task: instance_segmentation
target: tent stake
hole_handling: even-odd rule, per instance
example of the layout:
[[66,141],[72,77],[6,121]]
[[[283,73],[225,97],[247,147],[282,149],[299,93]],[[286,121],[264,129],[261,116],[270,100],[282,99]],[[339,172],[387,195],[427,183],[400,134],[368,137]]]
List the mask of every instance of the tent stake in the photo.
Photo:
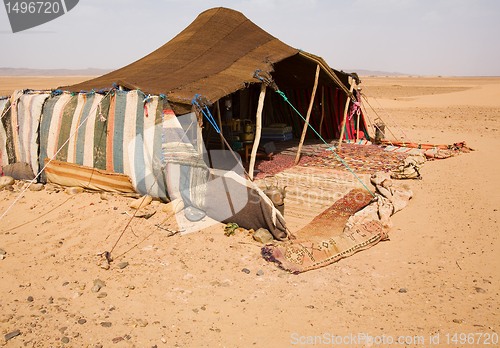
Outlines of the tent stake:
[[[342,143],[344,135],[345,130],[344,129],[345,127],[348,110],[349,110],[350,100],[349,96],[347,96],[346,101],[343,118],[341,126],[341,132],[337,149],[340,150],[341,148]],[[352,93],[354,87],[355,81],[353,80],[351,81],[350,92]]]
[[309,106],[306,117],[306,120],[303,129],[296,156],[294,164],[296,166],[300,159],[301,149],[306,135],[310,117],[313,105],[314,105],[314,101],[318,84],[320,70],[320,66],[318,63],[316,71],[315,80],[315,81],[313,89]]
[[264,103],[266,91],[266,86],[263,82],[261,85],[261,89],[259,98],[257,111],[256,118],[256,130],[254,142],[252,149],[250,162],[249,167],[249,173],[250,180],[253,180],[253,176],[256,156],[260,140],[261,135],[262,121],[262,114]]

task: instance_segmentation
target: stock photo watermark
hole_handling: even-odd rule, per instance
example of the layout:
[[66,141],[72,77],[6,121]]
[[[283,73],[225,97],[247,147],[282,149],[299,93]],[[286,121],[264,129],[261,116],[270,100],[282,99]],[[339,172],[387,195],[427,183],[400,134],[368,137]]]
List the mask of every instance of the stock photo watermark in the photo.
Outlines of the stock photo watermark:
[[62,0],[40,1],[26,1],[4,0],[4,4],[11,27],[13,33],[15,33],[39,26],[55,19],[65,14],[74,8],[78,4],[79,0]]

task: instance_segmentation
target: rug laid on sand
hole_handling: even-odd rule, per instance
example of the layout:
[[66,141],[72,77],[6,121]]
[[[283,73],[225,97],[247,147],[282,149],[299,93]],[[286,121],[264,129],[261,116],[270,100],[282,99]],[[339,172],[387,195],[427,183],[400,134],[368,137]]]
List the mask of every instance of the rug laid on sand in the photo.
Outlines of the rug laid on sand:
[[325,151],[316,156],[309,162],[302,164],[304,166],[312,166],[322,168],[329,168],[349,171],[346,167],[340,160],[337,155],[341,157],[344,162],[356,173],[371,173],[381,171],[388,172],[397,168],[400,163],[408,154],[386,151],[381,146],[373,145],[343,144],[340,151],[335,149],[336,154],[331,151]]
[[366,189],[354,189],[323,212],[307,225],[294,234],[296,239],[281,243],[271,244],[262,248],[262,255],[268,261],[277,263],[280,268],[296,274],[328,265],[343,258],[370,247],[387,238],[392,224],[389,216],[405,207],[412,194],[410,190],[398,187],[393,187],[393,182],[387,173],[372,175],[372,181],[377,188],[376,199]]
[[[287,227],[292,231],[298,231],[335,202],[347,194],[350,190],[364,186],[349,172],[331,169],[308,167],[295,166],[274,175],[278,182],[278,186],[282,188],[286,187],[285,210],[285,218],[287,223]],[[358,176],[366,185],[370,185],[370,176],[366,174],[359,174]],[[254,182],[263,190],[267,187],[263,179],[258,179]],[[275,181],[268,180],[268,184]]]
[[451,145],[436,145],[428,144],[402,143],[387,145],[384,149],[385,151],[402,153],[409,154],[416,154],[421,153],[426,156],[427,160],[442,159],[452,157],[458,155],[462,153],[468,153],[474,150],[467,146],[465,142],[459,142]]

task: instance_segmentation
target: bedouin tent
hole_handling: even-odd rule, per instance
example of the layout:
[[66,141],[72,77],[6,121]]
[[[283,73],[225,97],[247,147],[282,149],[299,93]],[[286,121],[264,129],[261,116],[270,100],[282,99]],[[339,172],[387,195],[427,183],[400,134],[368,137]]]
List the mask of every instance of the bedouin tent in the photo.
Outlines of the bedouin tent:
[[[347,74],[331,69],[322,58],[291,47],[261,29],[239,12],[225,8],[214,8],[201,13],[191,25],[162,47],[132,64],[97,78],[50,92],[17,91],[8,99],[0,100],[1,123],[0,128],[0,163],[4,171],[21,173],[25,177],[36,177],[67,185],[127,192],[131,190],[166,199],[182,198],[187,206],[203,209],[222,220],[228,214],[206,206],[205,196],[207,192],[223,194],[228,185],[205,185],[209,181],[201,145],[201,130],[185,137],[193,123],[203,123],[201,109],[214,106],[222,98],[247,91],[250,97],[266,94],[264,82],[284,92],[301,113],[305,114],[315,80],[314,73],[319,66],[320,72],[317,85],[321,88],[310,123],[330,138],[339,137],[342,118],[345,114],[346,104],[356,100]],[[281,122],[294,125],[296,133],[300,131],[298,118],[277,93],[267,93],[272,112],[265,113],[268,123]],[[283,239],[284,223],[282,217],[262,194],[262,206],[254,207],[253,211],[261,213],[259,224],[267,224],[271,231]],[[355,124],[362,125],[357,129],[366,129],[362,115],[353,114],[347,118],[345,136],[350,137]],[[242,209],[241,221],[248,221],[249,210]],[[233,204],[229,204],[232,215],[238,215]],[[262,111],[262,101],[260,97],[259,106]],[[258,109],[257,104],[249,109]]]
[[[165,95],[177,116],[191,111],[193,98],[202,95],[204,104],[213,105],[219,100],[236,92],[245,90],[262,82],[256,71],[270,75],[280,90],[284,92],[292,103],[304,116],[309,105],[317,64],[321,67],[318,84],[318,90],[310,123],[322,136],[331,139],[339,137],[345,103],[352,94],[349,90],[351,85],[347,74],[333,69],[320,57],[289,46],[260,28],[241,13],[227,8],[220,7],[208,10],[202,13],[184,30],[160,48],[146,56],[124,67],[97,78],[63,88],[73,92],[109,90],[113,85],[117,84],[131,90],[138,89],[148,94]],[[300,136],[303,123],[290,107],[277,95],[270,94],[273,111],[265,115],[267,124],[274,123],[286,123],[291,126],[295,137]],[[357,118],[350,117],[346,126],[345,137],[352,140]],[[242,103],[239,116],[245,117],[248,108],[256,110],[256,103]],[[363,118],[358,127],[367,134]],[[309,131],[307,137],[315,137],[313,133]],[[324,107],[319,106],[324,100]]]

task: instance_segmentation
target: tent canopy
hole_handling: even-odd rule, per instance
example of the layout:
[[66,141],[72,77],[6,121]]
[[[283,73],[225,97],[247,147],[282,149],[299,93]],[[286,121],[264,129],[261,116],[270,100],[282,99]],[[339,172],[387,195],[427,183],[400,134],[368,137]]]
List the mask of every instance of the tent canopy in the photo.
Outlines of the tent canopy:
[[211,104],[223,97],[244,88],[249,84],[262,82],[253,75],[258,70],[271,74],[281,90],[312,86],[314,82],[314,72],[318,63],[322,67],[320,85],[338,86],[348,94],[348,77],[343,73],[331,69],[322,58],[288,46],[253,23],[241,13],[227,8],[220,7],[207,10],[202,13],[184,30],[160,48],[135,62],[105,75],[77,84],[63,88],[73,92],[111,89],[114,83],[129,89],[137,89],[156,95],[165,94],[176,112],[188,110],[195,95],[201,95]]

